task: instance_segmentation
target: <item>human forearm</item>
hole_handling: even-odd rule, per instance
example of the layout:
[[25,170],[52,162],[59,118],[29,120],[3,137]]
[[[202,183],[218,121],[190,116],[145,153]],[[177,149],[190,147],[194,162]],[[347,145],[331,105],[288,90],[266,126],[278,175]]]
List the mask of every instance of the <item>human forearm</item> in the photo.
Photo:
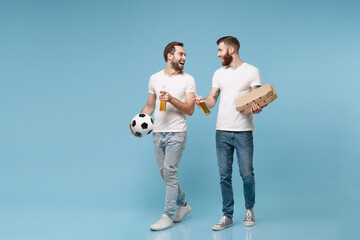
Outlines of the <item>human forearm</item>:
[[147,114],[151,116],[154,110],[155,106],[156,95],[154,94],[149,94],[148,100],[147,100],[146,104],[142,110],[141,113],[143,113]]
[[212,88],[210,92],[208,97],[205,100],[205,102],[208,107],[209,108],[213,108],[215,105],[217,101],[218,97],[220,93],[220,89],[216,88]]
[[208,108],[213,108],[215,106],[216,102],[217,101],[214,101],[211,97],[207,97],[209,98],[204,99],[205,103],[206,104]]
[[146,106],[142,109],[141,113],[143,113],[147,114],[151,116],[153,112],[154,108],[149,107],[151,106],[145,105]]
[[194,101],[181,102],[181,101],[173,97],[172,97],[169,102],[171,104],[177,109],[190,116],[194,113]]
[[185,102],[183,102],[174,97],[169,93],[165,91],[160,91],[161,96],[160,94],[159,98],[161,101],[165,101],[170,103],[171,104],[177,109],[188,115],[192,115],[194,111],[194,102],[195,94],[191,92],[185,94]]

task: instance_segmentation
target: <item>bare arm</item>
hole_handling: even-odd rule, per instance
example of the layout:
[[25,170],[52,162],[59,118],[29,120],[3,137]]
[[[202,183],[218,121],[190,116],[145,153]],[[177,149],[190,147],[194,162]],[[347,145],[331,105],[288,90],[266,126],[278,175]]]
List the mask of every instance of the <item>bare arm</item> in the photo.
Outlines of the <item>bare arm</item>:
[[[219,88],[215,88],[213,87],[210,92],[208,97],[205,100],[205,102],[209,109],[214,107],[216,103],[220,93],[220,89]],[[259,113],[263,110],[262,109],[258,104],[254,103],[253,102],[252,109],[252,113],[255,114]],[[196,104],[200,103],[198,102],[204,98],[202,96],[198,97],[201,98],[195,100]],[[260,86],[255,86],[255,88],[258,88]]]
[[193,114],[194,110],[194,102],[195,94],[191,92],[185,94],[185,102],[183,102],[172,96],[167,92],[165,91],[160,91],[161,94],[158,99],[166,101],[170,103],[176,108],[186,114],[190,116]]
[[150,93],[147,100],[145,107],[142,109],[141,113],[145,113],[151,116],[154,110],[155,106],[156,99],[156,95]]
[[[205,100],[205,102],[208,107],[208,108],[212,108],[214,107],[216,103],[220,93],[220,89],[219,88],[215,88],[213,87],[210,92],[208,97]],[[202,98],[204,97],[200,96],[200,100],[204,99]],[[195,102],[198,103],[198,101]]]

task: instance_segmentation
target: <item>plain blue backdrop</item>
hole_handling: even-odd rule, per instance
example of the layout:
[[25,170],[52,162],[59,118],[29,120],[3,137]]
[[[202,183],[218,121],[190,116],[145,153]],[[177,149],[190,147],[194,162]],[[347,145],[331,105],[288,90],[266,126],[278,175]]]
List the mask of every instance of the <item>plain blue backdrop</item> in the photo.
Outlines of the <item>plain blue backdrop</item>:
[[[283,1],[177,1],[77,0],[52,1],[0,0],[0,239],[265,239],[358,239],[360,235],[357,220],[360,214],[360,161],[360,111],[358,106],[360,38],[359,1]],[[215,130],[217,105],[207,117],[197,107],[194,115],[188,118],[188,141],[179,170],[179,179],[194,210],[185,221],[162,233],[149,232],[148,227],[160,217],[163,210],[165,187],[159,175],[153,151],[152,135],[139,139],[130,135],[128,125],[133,116],[142,110],[148,95],[148,82],[150,75],[164,68],[163,49],[169,41],[182,41],[187,54],[185,71],[195,77],[199,94],[207,96],[211,88],[212,74],[222,65],[218,58],[216,40],[225,35],[235,35],[241,43],[240,58],[260,69],[263,83],[271,83],[277,90],[279,98],[255,118],[255,171],[257,184],[256,227],[246,230],[242,225],[243,211],[242,184],[235,164],[233,180],[235,191],[235,227],[220,233],[212,233],[211,226],[221,218],[221,200],[215,148]]]

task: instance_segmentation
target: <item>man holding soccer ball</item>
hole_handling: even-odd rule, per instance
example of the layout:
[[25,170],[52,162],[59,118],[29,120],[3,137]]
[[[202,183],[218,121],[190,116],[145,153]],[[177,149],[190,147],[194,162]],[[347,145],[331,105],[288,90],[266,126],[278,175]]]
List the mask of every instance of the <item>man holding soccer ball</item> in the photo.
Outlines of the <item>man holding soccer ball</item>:
[[[180,222],[192,209],[185,199],[185,194],[178,181],[177,174],[178,168],[186,142],[187,132],[186,115],[192,116],[194,109],[194,103],[196,88],[195,81],[193,77],[183,71],[184,66],[186,59],[186,54],[182,43],[178,42],[171,42],[164,48],[164,58],[166,62],[166,68],[152,75],[149,81],[149,95],[145,106],[141,112],[151,116],[155,109],[154,118],[153,138],[155,154],[161,177],[164,179],[166,186],[165,206],[163,214],[157,222],[150,226],[151,231],[163,230],[174,226],[174,222]],[[133,135],[139,137],[132,131],[130,126],[130,129]]]

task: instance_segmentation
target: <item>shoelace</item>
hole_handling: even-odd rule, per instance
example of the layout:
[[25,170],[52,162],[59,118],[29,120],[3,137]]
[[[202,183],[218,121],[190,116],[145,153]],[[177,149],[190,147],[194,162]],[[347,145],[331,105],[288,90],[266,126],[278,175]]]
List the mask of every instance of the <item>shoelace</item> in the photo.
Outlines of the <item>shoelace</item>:
[[225,224],[226,218],[226,216],[223,216],[220,220],[218,224],[218,225],[223,224]]
[[245,215],[245,219],[248,220],[252,220],[252,214],[251,210],[246,210]]

